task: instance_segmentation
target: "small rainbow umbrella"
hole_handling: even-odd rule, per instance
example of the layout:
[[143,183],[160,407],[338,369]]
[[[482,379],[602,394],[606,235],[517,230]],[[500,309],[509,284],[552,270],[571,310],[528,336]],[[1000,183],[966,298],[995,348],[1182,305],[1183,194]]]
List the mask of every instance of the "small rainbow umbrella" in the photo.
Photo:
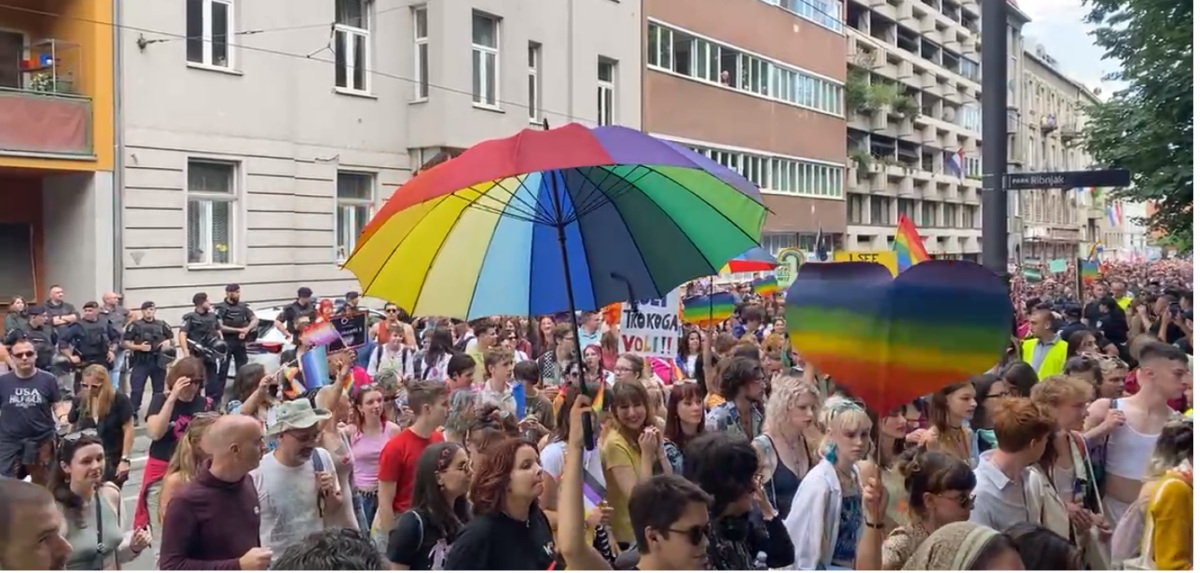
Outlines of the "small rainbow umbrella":
[[740,175],[684,147],[620,126],[590,128],[571,124],[547,131],[525,130],[512,137],[484,142],[418,175],[396,191],[362,233],[345,267],[359,279],[363,294],[389,300],[416,315],[473,318],[496,315],[531,316],[578,310],[597,310],[613,302],[659,298],[691,279],[714,274],[733,257],[759,244],[766,211],[757,188]]
[[756,246],[747,251],[730,260],[721,270],[721,274],[725,274],[745,272],[770,271],[775,269],[779,264],[778,260],[768,251],[760,246]]

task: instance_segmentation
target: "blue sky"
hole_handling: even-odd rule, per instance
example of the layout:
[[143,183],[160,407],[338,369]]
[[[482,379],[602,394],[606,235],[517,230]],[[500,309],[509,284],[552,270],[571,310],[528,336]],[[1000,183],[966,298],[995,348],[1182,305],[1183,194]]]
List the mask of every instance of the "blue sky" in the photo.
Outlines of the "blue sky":
[[1083,21],[1088,12],[1081,0],[1018,0],[1019,8],[1033,19],[1024,28],[1027,49],[1033,50],[1037,44],[1043,45],[1051,57],[1057,60],[1061,71],[1091,88],[1100,87],[1105,98],[1121,86],[1111,82],[1102,82],[1101,77],[1117,69],[1117,63],[1103,60],[1103,50],[1096,46],[1089,32],[1093,28]]

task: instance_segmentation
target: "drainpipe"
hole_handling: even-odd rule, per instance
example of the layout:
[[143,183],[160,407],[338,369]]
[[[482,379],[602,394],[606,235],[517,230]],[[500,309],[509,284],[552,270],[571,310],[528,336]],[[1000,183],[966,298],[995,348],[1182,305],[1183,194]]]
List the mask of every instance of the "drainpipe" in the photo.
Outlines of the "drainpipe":
[[113,292],[121,293],[123,289],[123,210],[124,168],[125,162],[123,153],[124,145],[124,133],[122,84],[123,78],[123,47],[120,27],[123,22],[122,12],[122,0],[113,0],[111,29],[113,46],[113,127],[114,132],[113,197],[112,201],[114,233],[113,250]]
[[574,0],[567,0],[567,56],[568,60],[567,65],[567,112],[568,116],[563,123],[570,123],[575,121],[574,80],[575,63],[574,56],[575,52],[574,47]]

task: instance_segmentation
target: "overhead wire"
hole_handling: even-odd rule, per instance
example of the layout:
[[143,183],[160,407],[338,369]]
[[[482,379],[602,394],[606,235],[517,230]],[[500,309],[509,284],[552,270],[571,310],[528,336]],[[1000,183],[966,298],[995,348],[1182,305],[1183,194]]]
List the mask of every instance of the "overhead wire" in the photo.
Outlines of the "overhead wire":
[[[163,36],[170,39],[187,39],[189,36],[144,27],[121,24],[57,13],[31,8],[0,3],[0,10],[8,10],[42,16],[112,27],[135,32]],[[309,55],[236,43],[229,43],[236,50],[243,50],[302,60],[313,61],[336,65],[334,60],[315,57],[314,55],[326,50],[328,44],[319,48]],[[374,70],[368,68],[366,72],[375,76],[396,80],[416,85],[421,84],[440,91],[475,97],[474,93],[469,90],[440,85],[394,74]],[[535,108],[539,112],[572,121],[579,120],[593,122],[595,118],[577,116],[544,108]],[[496,97],[496,103],[514,106],[520,109],[527,108],[529,102],[506,100]],[[329,23],[321,24],[321,26],[328,27]]]

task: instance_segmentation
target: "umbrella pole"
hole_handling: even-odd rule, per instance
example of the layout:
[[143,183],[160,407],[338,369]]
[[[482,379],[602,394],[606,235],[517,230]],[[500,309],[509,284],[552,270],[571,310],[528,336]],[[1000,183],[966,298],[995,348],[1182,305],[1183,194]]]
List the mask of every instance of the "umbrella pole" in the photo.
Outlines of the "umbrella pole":
[[[581,342],[579,338],[579,326],[570,272],[565,230],[566,224],[563,220],[563,209],[558,195],[559,189],[557,174],[551,174],[551,195],[552,205],[555,212],[555,224],[564,270],[564,276],[570,314],[575,351],[574,359],[579,369],[580,375],[579,379],[580,391],[583,395],[590,397],[583,375],[584,371],[582,356]],[[590,412],[585,412],[582,420],[584,428],[584,447],[588,450],[595,449],[595,443]],[[563,407],[572,408],[574,404],[564,404]],[[603,378],[599,383],[604,384]]]

